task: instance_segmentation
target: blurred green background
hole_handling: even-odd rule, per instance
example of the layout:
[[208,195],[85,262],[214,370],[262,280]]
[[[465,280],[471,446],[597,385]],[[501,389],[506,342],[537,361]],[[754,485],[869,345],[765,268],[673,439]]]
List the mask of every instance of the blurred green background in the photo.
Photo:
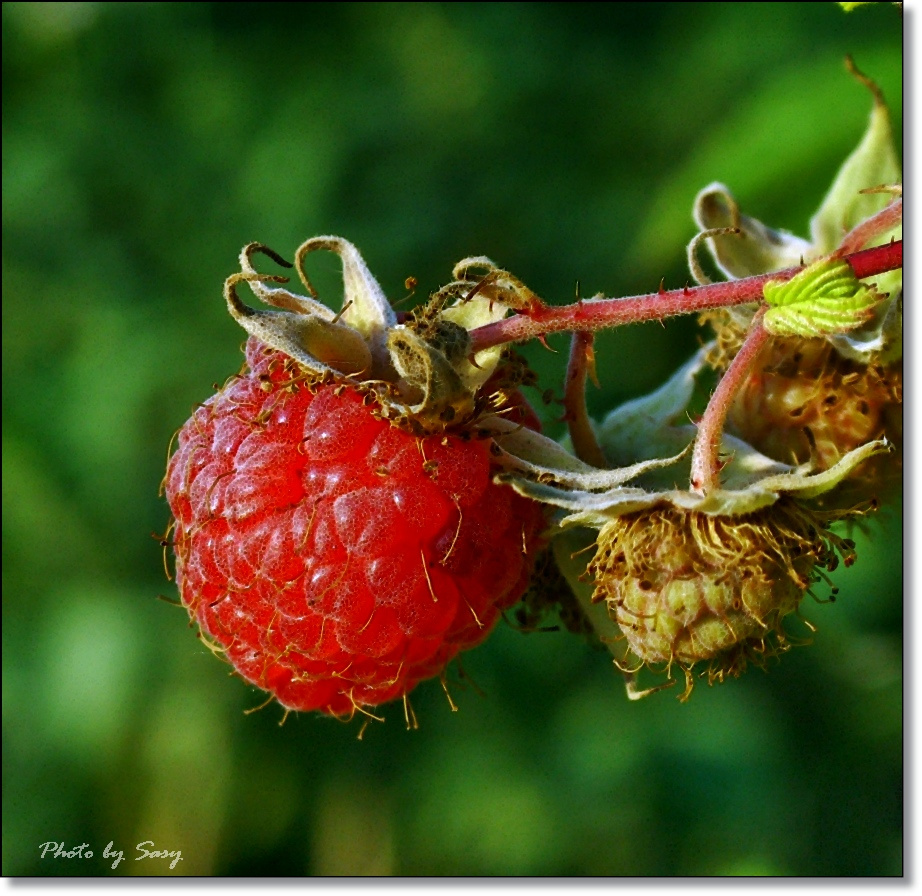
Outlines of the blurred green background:
[[[306,714],[282,719],[278,706],[243,715],[263,699],[212,657],[161,594],[174,597],[155,537],[169,520],[158,490],[170,437],[197,403],[239,366],[242,333],[226,314],[220,291],[243,243],[259,239],[288,257],[307,236],[335,232],[355,242],[389,295],[399,300],[411,274],[421,295],[447,281],[455,260],[487,253],[551,302],[570,301],[578,278],[584,294],[620,295],[683,284],[694,194],[714,178],[728,182],[748,213],[802,234],[841,161],[864,132],[870,96],[843,71],[846,52],[885,89],[900,134],[902,18],[889,3],[844,15],[834,3],[730,4],[234,4],[5,3],[3,11],[3,869],[5,875],[145,874],[302,875],[895,875],[902,870],[902,608],[900,507],[889,507],[859,539],[859,563],[837,575],[837,605],[803,605],[818,630],[813,647],[793,650],[774,669],[709,689],[702,684],[685,706],[670,692],[630,704],[608,658],[569,634],[521,634],[505,624],[463,664],[481,690],[454,689],[461,712],[452,715],[437,682],[423,683],[413,696],[422,729],[407,733],[399,705],[357,741],[358,727]],[[660,383],[697,345],[691,322],[626,327],[597,341],[602,388],[589,396],[596,413]],[[546,386],[560,388],[566,339],[554,338],[557,355],[529,346]],[[46,841],[91,845],[94,859],[38,858]],[[322,294],[338,298],[336,258],[312,261]],[[133,860],[143,840],[184,855],[173,872],[164,859]],[[128,859],[113,872],[100,854],[110,840]]]

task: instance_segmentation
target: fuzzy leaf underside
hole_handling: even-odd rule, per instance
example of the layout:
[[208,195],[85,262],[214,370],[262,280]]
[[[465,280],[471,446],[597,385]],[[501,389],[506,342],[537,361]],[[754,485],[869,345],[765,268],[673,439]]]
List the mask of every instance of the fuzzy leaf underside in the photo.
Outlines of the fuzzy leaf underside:
[[872,456],[890,450],[886,441],[869,442],[850,452],[831,468],[817,473],[804,467],[792,468],[765,457],[739,440],[726,439],[725,447],[737,446],[738,452],[727,465],[735,470],[723,470],[724,485],[703,495],[684,489],[651,490],[629,486],[620,486],[604,491],[563,487],[532,481],[519,476],[505,475],[502,479],[524,496],[569,511],[557,523],[563,529],[574,527],[600,528],[617,516],[664,504],[670,504],[683,510],[700,512],[713,516],[743,516],[774,504],[784,494],[808,501],[834,488],[860,464]]
[[717,267],[730,280],[743,278],[797,266],[815,257],[815,250],[808,241],[787,232],[773,229],[756,219],[740,214],[735,198],[727,185],[715,182],[702,189],[695,198],[693,213],[695,221],[701,231],[733,227],[739,227],[739,234],[720,234],[708,238],[707,243]]
[[[897,275],[899,282],[891,289],[890,298],[879,303],[873,310],[872,316],[868,322],[860,327],[847,333],[832,336],[828,339],[835,347],[838,353],[844,357],[860,363],[867,363],[871,360],[886,364],[899,360],[902,356],[902,271],[889,273]],[[879,284],[888,282],[882,278],[878,278]]]

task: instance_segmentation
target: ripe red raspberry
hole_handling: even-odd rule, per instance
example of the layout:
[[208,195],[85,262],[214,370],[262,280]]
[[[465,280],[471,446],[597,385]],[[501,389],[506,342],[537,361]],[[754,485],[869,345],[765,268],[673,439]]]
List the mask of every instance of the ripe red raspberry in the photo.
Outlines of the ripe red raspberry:
[[453,656],[484,641],[502,611],[515,603],[525,590],[545,519],[541,506],[492,481],[490,438],[462,431],[418,436],[383,418],[375,393],[308,375],[290,358],[250,338],[245,349],[249,368],[198,409],[182,429],[166,475],[166,494],[175,519],[176,574],[183,603],[208,638],[213,640],[242,677],[274,695],[286,709],[319,710],[339,717],[407,695],[419,681],[442,674]]

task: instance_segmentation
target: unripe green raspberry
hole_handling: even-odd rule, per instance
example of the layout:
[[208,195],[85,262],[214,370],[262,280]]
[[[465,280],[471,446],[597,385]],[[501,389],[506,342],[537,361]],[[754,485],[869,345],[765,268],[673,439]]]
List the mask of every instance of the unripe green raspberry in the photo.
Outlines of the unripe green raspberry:
[[783,500],[770,507],[742,517],[721,517],[667,505],[618,516],[598,533],[596,554],[589,568],[595,582],[594,601],[606,601],[609,615],[625,636],[630,652],[643,666],[670,668],[675,662],[686,672],[687,688],[681,699],[687,699],[693,684],[693,668],[703,663],[710,683],[737,676],[751,663],[758,666],[790,646],[782,620],[796,610],[820,568],[831,569],[837,565],[836,547],[849,564],[853,559],[852,544],[831,534],[820,519],[792,500]]

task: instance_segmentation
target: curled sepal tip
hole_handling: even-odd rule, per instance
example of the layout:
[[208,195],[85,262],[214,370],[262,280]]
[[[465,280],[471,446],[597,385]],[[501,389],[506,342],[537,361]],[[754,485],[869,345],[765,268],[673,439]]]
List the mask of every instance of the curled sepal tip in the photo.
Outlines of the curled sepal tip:
[[304,242],[296,252],[295,264],[302,281],[313,295],[314,291],[304,270],[304,260],[311,251],[330,250],[341,258],[344,288],[343,304],[340,316],[343,321],[371,341],[396,324],[396,314],[379,284],[371,273],[356,246],[347,240],[337,236],[326,235],[311,238]]
[[726,185],[715,181],[700,191],[694,200],[693,217],[701,232],[688,245],[693,276],[701,283],[701,278],[695,253],[701,242],[705,241],[718,268],[731,280],[796,266],[815,257],[816,250],[808,241],[787,232],[773,229],[758,220],[741,213],[735,197]]
[[334,372],[350,375],[367,371],[371,368],[372,360],[368,347],[357,332],[317,313],[282,310],[252,309],[239,299],[235,288],[240,282],[259,283],[262,292],[266,283],[283,279],[265,275],[257,281],[258,274],[242,272],[227,278],[224,291],[229,313],[249,334],[263,343],[287,354],[311,372],[318,375]]

